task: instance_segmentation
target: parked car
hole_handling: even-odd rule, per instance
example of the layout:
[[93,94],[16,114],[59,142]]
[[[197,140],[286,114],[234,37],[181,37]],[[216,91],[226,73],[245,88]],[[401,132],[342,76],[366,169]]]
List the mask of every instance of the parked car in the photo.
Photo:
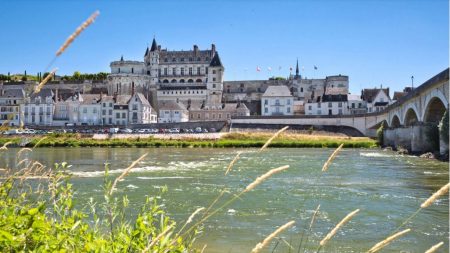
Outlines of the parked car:
[[109,133],[114,134],[114,133],[118,133],[119,132],[119,128],[110,128],[109,131]]
[[119,129],[119,132],[122,133],[130,133],[134,132],[130,129],[126,128],[122,129]]
[[214,128],[210,128],[209,131],[210,132],[216,132],[218,131]]
[[196,129],[195,127],[195,133],[202,133],[202,128],[201,127],[197,127]]
[[168,130],[170,131],[168,132],[173,133],[180,133],[180,129],[178,128],[173,128]]
[[2,134],[7,135],[11,135],[22,134],[23,132],[21,130],[17,129],[11,129],[6,131]]
[[208,133],[208,131],[205,127],[202,132],[204,133]]

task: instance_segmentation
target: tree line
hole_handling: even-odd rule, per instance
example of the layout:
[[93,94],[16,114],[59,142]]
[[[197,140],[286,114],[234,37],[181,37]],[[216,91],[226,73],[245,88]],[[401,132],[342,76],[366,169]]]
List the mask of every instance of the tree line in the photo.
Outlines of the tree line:
[[[59,80],[68,81],[75,81],[94,80],[99,81],[106,80],[108,73],[104,72],[92,73],[80,73],[79,71],[75,71],[72,75],[65,75],[61,76],[57,75],[52,78],[53,81]],[[47,72],[39,72],[35,75],[29,75],[26,71],[22,74],[12,74],[9,72],[6,74],[0,74],[0,81],[37,81],[41,81],[51,73]]]

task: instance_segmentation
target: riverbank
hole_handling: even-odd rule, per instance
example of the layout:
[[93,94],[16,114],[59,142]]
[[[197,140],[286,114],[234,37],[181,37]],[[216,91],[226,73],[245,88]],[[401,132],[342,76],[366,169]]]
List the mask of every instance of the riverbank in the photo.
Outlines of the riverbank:
[[[9,142],[8,146],[31,147],[37,146],[40,147],[189,147],[193,148],[198,147],[207,147],[222,148],[237,147],[241,148],[252,147],[261,147],[272,135],[272,133],[247,133],[194,134],[188,135],[132,135],[110,136],[106,135],[102,137],[90,135],[72,134],[52,134],[44,136],[24,136],[0,137],[0,146]],[[270,143],[270,147],[287,147],[298,148],[303,147],[310,148],[332,148],[337,147],[343,143],[345,148],[369,148],[378,147],[377,141],[366,137],[352,137],[331,135],[312,135],[292,133],[284,133]]]

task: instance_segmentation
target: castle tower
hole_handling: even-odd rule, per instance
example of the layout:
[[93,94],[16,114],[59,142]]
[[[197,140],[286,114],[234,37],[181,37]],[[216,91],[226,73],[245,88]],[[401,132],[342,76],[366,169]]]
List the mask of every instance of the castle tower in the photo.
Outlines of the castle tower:
[[147,88],[147,98],[150,102],[153,108],[157,109],[157,86],[159,78],[158,74],[159,64],[159,48],[154,37],[152,43],[150,50],[147,48],[145,53],[144,60],[146,67],[146,75],[150,76],[149,81]]
[[218,104],[222,102],[223,82],[224,67],[221,62],[218,52],[215,51],[215,46],[213,43],[212,48],[212,53],[214,54],[209,66],[208,71],[207,85],[208,95],[208,104]]

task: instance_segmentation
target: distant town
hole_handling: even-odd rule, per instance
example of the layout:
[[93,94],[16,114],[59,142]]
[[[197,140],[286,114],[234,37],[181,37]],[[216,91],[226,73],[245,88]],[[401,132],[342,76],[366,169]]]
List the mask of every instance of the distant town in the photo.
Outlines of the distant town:
[[143,61],[128,60],[123,57],[110,63],[111,73],[85,74],[76,73],[72,76],[57,76],[36,93],[36,87],[43,78],[40,72],[29,81],[26,72],[19,78],[1,74],[0,89],[0,124],[13,127],[23,126],[129,126],[136,124],[219,121],[227,121],[234,117],[259,116],[324,115],[355,115],[377,113],[412,91],[412,87],[407,87],[402,91],[395,91],[391,97],[389,87],[367,87],[358,94],[349,94],[349,77],[341,74],[328,76],[321,79],[307,79],[300,74],[298,65],[287,78],[274,77],[267,80],[223,81],[225,68],[213,43],[210,48],[201,51],[196,44],[189,51],[171,51],[164,49],[153,39],[150,47],[146,48]]

